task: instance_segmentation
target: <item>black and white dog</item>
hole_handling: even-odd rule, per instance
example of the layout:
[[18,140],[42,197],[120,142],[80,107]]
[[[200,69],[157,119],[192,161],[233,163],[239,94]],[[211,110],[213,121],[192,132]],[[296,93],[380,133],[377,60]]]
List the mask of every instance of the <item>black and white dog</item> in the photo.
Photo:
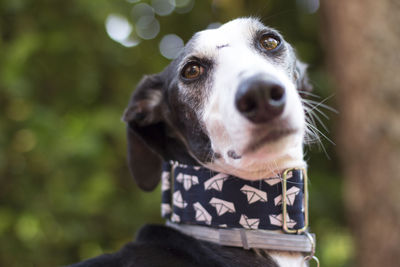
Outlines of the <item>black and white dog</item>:
[[[229,22],[216,29],[202,31],[195,34],[178,57],[160,73],[144,77],[136,89],[122,119],[127,123],[128,147],[128,161],[131,172],[139,187],[145,190],[153,190],[160,181],[163,161],[179,162],[180,166],[201,166],[211,172],[227,174],[248,182],[256,182],[267,177],[275,177],[290,168],[304,168],[306,164],[303,159],[303,146],[306,129],[305,112],[301,97],[302,92],[311,90],[305,71],[307,66],[297,59],[293,49],[276,30],[265,26],[256,18],[241,18]],[[128,244],[118,252],[101,256],[79,263],[73,266],[306,266],[303,253],[299,252],[262,249],[246,249],[209,242],[185,234],[171,226],[147,225],[139,231],[136,241]],[[212,225],[210,211],[202,214],[202,220],[196,210],[196,218],[205,225]],[[184,189],[200,183],[196,176]],[[219,214],[232,215],[228,205]],[[184,208],[188,204],[179,196]],[[179,222],[176,218],[171,221]]]

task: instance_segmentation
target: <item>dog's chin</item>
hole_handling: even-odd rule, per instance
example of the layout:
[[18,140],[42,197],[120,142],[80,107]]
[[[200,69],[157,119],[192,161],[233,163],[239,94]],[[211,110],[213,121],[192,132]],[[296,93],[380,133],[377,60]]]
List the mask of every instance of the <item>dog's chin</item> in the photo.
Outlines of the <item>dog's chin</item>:
[[292,128],[276,128],[278,129],[273,129],[269,131],[265,134],[258,137],[253,138],[245,148],[241,154],[244,156],[249,154],[258,153],[259,150],[262,150],[268,147],[282,146],[285,147],[284,143],[290,142],[290,137],[295,136],[299,134],[299,130]]
[[303,159],[303,152],[302,145],[303,135],[301,130],[285,128],[281,128],[270,131],[266,134],[256,138],[252,138],[252,141],[241,151],[236,151],[236,157],[225,157],[218,159],[207,167],[215,170],[233,175],[248,180],[256,180],[274,176],[288,168],[301,167],[305,167],[305,163]]

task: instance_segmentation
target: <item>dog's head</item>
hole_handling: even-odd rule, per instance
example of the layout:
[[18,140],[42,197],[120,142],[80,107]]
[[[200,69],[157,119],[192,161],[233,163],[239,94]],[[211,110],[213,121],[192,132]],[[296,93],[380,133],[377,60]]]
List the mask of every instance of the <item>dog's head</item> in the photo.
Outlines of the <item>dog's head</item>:
[[141,188],[151,190],[156,186],[160,178],[162,160],[175,160],[185,164],[203,165],[211,169],[248,179],[259,179],[286,168],[304,166],[302,148],[305,131],[305,116],[299,91],[306,91],[310,89],[305,71],[306,66],[297,59],[292,48],[276,30],[265,26],[256,19],[242,18],[226,23],[217,29],[201,31],[195,34],[185,47],[179,57],[172,62],[161,73],[144,77],[135,90],[123,118],[127,124],[128,144],[128,159],[131,172]]

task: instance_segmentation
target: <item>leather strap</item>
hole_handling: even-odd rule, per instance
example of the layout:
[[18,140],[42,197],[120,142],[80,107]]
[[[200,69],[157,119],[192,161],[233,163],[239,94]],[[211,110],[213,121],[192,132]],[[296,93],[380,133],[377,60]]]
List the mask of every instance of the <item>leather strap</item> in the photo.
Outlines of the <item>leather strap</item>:
[[[255,248],[264,249],[310,253],[313,251],[313,245],[309,238],[305,235],[301,235],[285,234],[277,232],[265,230],[251,230],[235,228],[225,229],[208,227],[206,226],[180,224],[176,224],[167,220],[166,225],[179,231],[180,232],[198,239],[214,243],[225,246],[241,247],[245,249]],[[314,240],[315,243],[315,234],[310,234]]]

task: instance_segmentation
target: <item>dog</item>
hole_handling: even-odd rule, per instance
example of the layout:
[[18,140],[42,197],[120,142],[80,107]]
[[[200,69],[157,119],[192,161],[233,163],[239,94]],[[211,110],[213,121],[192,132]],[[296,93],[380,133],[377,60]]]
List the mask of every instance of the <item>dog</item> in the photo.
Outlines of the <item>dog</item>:
[[[306,72],[307,66],[298,59],[292,46],[284,40],[280,33],[254,18],[239,18],[224,24],[216,29],[209,29],[196,33],[188,42],[179,56],[160,73],[144,77],[136,88],[124,113],[123,120],[127,124],[128,162],[131,173],[141,190],[151,191],[159,184],[161,176],[169,177],[171,172],[193,165],[192,172],[202,168],[224,180],[229,179],[224,174],[236,177],[237,182],[256,183],[267,177],[279,177],[283,170],[294,168],[306,168],[306,163],[303,159],[303,148],[306,131],[306,115],[302,100],[303,93],[312,90]],[[303,252],[278,249],[249,248],[248,239],[245,245],[233,246],[210,242],[213,234],[199,238],[179,228],[183,217],[173,213],[170,225],[146,225],[138,233],[135,241],[127,244],[118,252],[99,256],[70,266],[272,266],[306,266]],[[214,231],[210,212],[204,211],[196,203],[195,212],[196,220],[208,230]],[[183,185],[182,193],[200,183],[197,176],[190,174],[177,175],[175,185],[189,177]],[[213,207],[219,207],[219,215],[234,216],[229,202],[213,198]],[[190,208],[182,197],[175,192],[173,197],[181,201],[183,207]],[[241,192],[249,193],[245,190],[252,187],[247,184],[240,188]],[[162,173],[163,161],[171,163]],[[239,222],[250,221],[242,215]],[[213,195],[220,189],[214,184]],[[260,196],[258,203],[267,201]],[[219,225],[229,231],[227,224]],[[257,225],[266,222],[254,221]],[[164,210],[171,215],[172,210]],[[190,228],[194,222],[188,222]],[[282,232],[278,230],[269,232]]]

